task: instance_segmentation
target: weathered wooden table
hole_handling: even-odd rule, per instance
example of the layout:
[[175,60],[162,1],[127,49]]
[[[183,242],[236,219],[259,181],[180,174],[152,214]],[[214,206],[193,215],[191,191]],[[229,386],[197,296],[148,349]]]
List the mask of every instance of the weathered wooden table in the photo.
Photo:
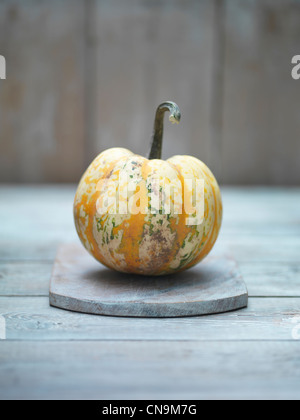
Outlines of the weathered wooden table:
[[13,187],[1,186],[0,194],[0,321],[6,323],[6,340],[0,340],[0,399],[25,398],[148,399],[277,398],[300,398],[300,189],[223,188],[225,214],[223,228],[217,247],[229,247],[239,264],[249,289],[249,308],[235,312],[211,316],[171,319],[140,319],[104,317],[73,313],[49,307],[49,282],[53,261],[59,243],[78,241],[74,230],[72,216],[72,202],[75,188],[69,186]]

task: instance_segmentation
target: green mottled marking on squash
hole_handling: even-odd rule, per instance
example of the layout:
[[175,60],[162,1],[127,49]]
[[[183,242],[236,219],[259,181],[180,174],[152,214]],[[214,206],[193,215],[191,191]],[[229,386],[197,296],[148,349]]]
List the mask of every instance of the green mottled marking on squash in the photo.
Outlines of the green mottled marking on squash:
[[187,254],[182,257],[180,264],[177,269],[179,269],[183,268],[183,266],[190,262],[192,255],[192,253],[188,254]]
[[101,218],[96,218],[97,224],[97,231],[99,232],[103,229],[102,225],[101,221],[102,222]]
[[154,232],[154,226],[151,222],[150,225],[149,235],[152,236]]

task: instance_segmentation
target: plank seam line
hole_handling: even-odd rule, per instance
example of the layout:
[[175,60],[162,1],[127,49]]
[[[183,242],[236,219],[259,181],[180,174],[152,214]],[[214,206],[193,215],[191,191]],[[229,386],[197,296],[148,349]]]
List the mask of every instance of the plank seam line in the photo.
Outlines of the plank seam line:
[[[79,343],[98,343],[121,342],[125,343],[134,342],[147,343],[151,342],[188,343],[204,343],[213,343],[217,342],[224,343],[244,343],[248,342],[263,343],[298,343],[300,346],[300,340],[288,339],[236,339],[184,339],[180,340],[176,339],[115,339],[61,339],[62,340],[56,339],[7,339],[2,341],[2,344],[6,342],[15,343],[66,343],[70,342],[74,343],[78,342]],[[1,347],[0,352],[1,354]]]
[[[300,299],[300,295],[283,296],[283,295],[278,296],[274,295],[268,295],[264,296],[258,295],[248,295],[249,299]],[[33,295],[29,294],[25,295],[5,294],[1,294],[0,292],[0,298],[49,298],[49,294],[42,294],[38,295],[38,294]]]

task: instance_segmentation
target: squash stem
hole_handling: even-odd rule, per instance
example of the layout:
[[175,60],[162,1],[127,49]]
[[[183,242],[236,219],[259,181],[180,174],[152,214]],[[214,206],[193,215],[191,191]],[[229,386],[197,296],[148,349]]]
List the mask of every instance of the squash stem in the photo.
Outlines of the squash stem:
[[157,109],[155,118],[154,127],[151,144],[151,147],[149,155],[149,160],[156,159],[161,159],[162,155],[162,145],[163,135],[164,119],[164,115],[166,111],[170,111],[171,115],[170,114],[169,120],[173,123],[179,123],[181,118],[181,113],[178,105],[173,102],[168,101],[161,104]]

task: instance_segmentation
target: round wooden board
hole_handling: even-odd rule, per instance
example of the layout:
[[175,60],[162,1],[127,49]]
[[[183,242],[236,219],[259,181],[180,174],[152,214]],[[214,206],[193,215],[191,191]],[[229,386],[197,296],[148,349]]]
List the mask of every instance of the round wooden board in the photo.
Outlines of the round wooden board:
[[222,255],[210,256],[195,268],[179,274],[163,277],[145,277],[118,273],[107,269],[96,261],[79,245],[70,244],[61,246],[54,264],[50,287],[50,305],[72,311],[92,314],[131,317],[177,317],[203,315],[226,312],[246,307],[248,303],[248,294],[246,286],[238,270],[234,260]]

